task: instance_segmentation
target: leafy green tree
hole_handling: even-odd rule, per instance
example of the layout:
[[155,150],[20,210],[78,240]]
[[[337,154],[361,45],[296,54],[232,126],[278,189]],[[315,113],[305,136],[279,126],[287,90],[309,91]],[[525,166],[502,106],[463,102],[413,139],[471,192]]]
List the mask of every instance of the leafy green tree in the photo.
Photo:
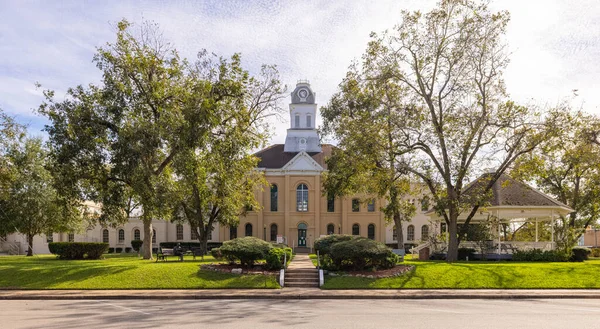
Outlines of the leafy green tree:
[[324,194],[333,197],[361,194],[387,199],[387,203],[382,209],[388,222],[393,222],[396,226],[398,249],[404,249],[403,222],[411,219],[415,212],[415,206],[406,197],[411,193],[411,184],[406,171],[399,168],[405,149],[401,141],[403,137],[399,133],[406,125],[405,106],[402,102],[402,89],[392,82],[369,79],[367,75],[370,71],[369,63],[364,63],[361,71],[355,63],[340,86],[341,91],[334,96],[327,106],[320,109],[324,122],[324,132],[334,136],[338,141],[338,147],[327,161],[328,172],[324,173]]
[[463,213],[467,225],[484,201],[463,198],[462,191],[468,181],[474,179],[477,171],[489,167],[496,168],[480,195],[487,195],[494,183],[519,157],[532,151],[544,137],[540,116],[526,108],[515,104],[509,100],[505,90],[502,74],[508,62],[503,39],[509,19],[508,12],[491,12],[487,4],[466,0],[441,0],[436,8],[425,14],[418,12],[403,12],[401,22],[392,31],[373,36],[364,58],[369,67],[367,76],[371,79],[383,80],[388,85],[396,84],[403,89],[402,102],[412,105],[401,107],[398,116],[407,118],[406,127],[396,132],[405,149],[402,163],[397,167],[421,178],[429,190],[439,214],[447,224],[449,233],[448,262],[456,260],[461,235],[458,231],[458,217]]
[[216,123],[212,128],[212,135],[200,148],[193,144],[186,148],[174,158],[174,173],[178,177],[173,200],[174,220],[188,222],[192,230],[196,232],[203,251],[207,252],[207,243],[216,223],[226,226],[238,226],[239,218],[249,208],[259,209],[260,205],[254,197],[255,192],[261,189],[267,184],[263,174],[255,170],[258,160],[250,151],[263,145],[268,135],[267,118],[281,112],[278,101],[284,96],[276,68],[264,66],[260,77],[252,77],[241,68],[239,55],[235,55],[231,62],[221,61],[219,69],[221,75],[227,76],[229,94],[215,105],[213,115],[217,118]]
[[[0,199],[3,195],[5,196],[8,190],[8,185],[12,179],[14,171],[11,169],[13,165],[6,156],[9,149],[14,146],[15,143],[19,143],[24,136],[24,127],[15,122],[13,118],[3,112],[3,111],[0,107]],[[0,209],[0,217],[2,213],[2,209]]]
[[175,156],[192,142],[202,146],[205,137],[209,135],[212,109],[219,96],[229,93],[227,89],[214,84],[203,76],[211,74],[219,78],[219,72],[205,72],[201,62],[194,66],[181,59],[176,50],[163,40],[157,26],[147,23],[141,27],[139,34],[133,34],[130,23],[125,20],[119,22],[116,41],[98,49],[94,61],[103,74],[101,85],[79,86],[68,91],[66,99],[60,102],[54,101],[52,92],[47,92],[47,102],[40,107],[40,112],[49,117],[51,123],[47,128],[54,166],[51,171],[56,175],[60,191],[69,198],[95,201],[102,205],[101,222],[105,224],[121,223],[127,220],[127,211],[131,198],[139,203],[144,227],[143,258],[152,259],[152,219],[166,219],[170,214],[169,207],[163,206],[170,203],[169,197],[173,184],[172,162]]
[[573,209],[564,222],[566,229],[574,230],[574,234],[561,234],[570,241],[563,241],[567,245],[574,246],[586,227],[597,223],[600,216],[600,155],[600,148],[588,139],[587,132],[600,122],[597,116],[571,110],[569,108],[559,107],[550,113],[554,120],[561,123],[557,128],[554,136],[543,141],[538,150],[518,160],[513,174],[524,180],[530,181],[540,189]]
[[12,166],[13,176],[6,190],[7,194],[5,198],[0,198],[0,204],[3,210],[0,214],[0,232],[7,233],[19,232],[25,235],[28,242],[27,256],[33,256],[33,237],[43,233],[61,231],[70,231],[76,229],[82,218],[79,204],[70,202],[59,195],[53,186],[53,179],[46,167],[49,158],[47,152],[42,146],[42,141],[38,138],[30,138],[19,144],[14,144],[8,151],[6,155]]

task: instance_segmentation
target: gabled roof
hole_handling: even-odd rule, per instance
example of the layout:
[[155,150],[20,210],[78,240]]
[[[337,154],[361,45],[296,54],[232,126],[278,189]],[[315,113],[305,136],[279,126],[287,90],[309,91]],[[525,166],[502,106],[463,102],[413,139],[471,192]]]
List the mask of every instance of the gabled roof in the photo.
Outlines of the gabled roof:
[[[484,199],[491,206],[524,206],[547,207],[561,207],[572,210],[570,207],[539,191],[528,185],[505,174],[502,174],[492,187],[490,195]],[[480,197],[483,191],[492,177],[493,173],[486,173],[469,184],[463,191],[463,195],[466,200],[472,199],[474,201]]]
[[[300,152],[284,152],[284,144],[274,144],[254,154],[256,156],[260,158],[257,168],[276,169],[281,169],[296,156]],[[334,146],[329,144],[321,144],[322,152],[313,152],[307,153],[313,160],[326,170],[327,168],[325,161],[326,158],[331,156]]]

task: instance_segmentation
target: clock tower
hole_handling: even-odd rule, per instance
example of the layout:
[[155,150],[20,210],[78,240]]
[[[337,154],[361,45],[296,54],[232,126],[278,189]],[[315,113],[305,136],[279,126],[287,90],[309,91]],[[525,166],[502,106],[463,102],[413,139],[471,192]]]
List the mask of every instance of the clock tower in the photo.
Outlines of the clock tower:
[[318,153],[322,151],[318,134],[315,126],[317,105],[315,99],[316,94],[311,90],[309,82],[305,80],[299,80],[294,90],[291,95],[292,101],[289,106],[290,110],[290,127],[287,131],[287,135],[284,148],[284,152],[299,152],[303,151],[309,153],[317,152]]

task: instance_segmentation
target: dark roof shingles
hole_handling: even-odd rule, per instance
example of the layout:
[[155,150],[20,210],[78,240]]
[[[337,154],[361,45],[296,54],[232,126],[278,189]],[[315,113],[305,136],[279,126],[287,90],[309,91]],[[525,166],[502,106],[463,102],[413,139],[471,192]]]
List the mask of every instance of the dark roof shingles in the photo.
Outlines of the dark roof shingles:
[[[300,152],[284,152],[284,144],[274,144],[254,154],[256,156],[260,158],[257,168],[275,169],[279,169],[283,167]],[[308,153],[317,163],[325,169],[327,169],[325,161],[327,157],[331,156],[334,146],[329,144],[321,144],[322,152],[312,152]]]

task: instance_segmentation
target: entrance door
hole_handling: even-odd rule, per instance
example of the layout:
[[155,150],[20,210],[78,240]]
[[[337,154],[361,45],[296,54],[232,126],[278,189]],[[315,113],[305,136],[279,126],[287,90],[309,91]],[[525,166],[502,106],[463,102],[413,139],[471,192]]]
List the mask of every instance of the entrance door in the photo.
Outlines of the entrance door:
[[300,223],[298,226],[298,247],[306,247],[306,237],[307,225],[303,223]]

